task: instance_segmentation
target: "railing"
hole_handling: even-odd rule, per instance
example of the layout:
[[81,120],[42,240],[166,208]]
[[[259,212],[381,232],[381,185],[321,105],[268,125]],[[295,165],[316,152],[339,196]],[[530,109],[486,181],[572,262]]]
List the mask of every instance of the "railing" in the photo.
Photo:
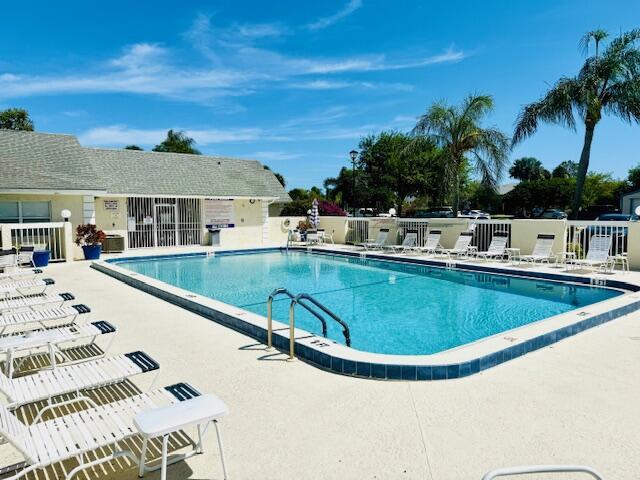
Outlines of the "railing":
[[348,227],[347,232],[345,243],[349,244],[353,244],[364,243],[369,237],[369,219],[363,218],[351,218],[346,221],[348,222],[347,227]]
[[398,243],[402,243],[408,230],[413,230],[417,231],[417,239],[416,243],[419,247],[424,245],[428,234],[429,223],[428,219],[420,219],[402,218],[397,220],[397,224],[399,239]]
[[[55,222],[53,223],[36,223],[14,224],[2,224],[2,230],[9,229],[10,233],[11,245],[2,245],[2,249],[14,248],[18,249],[22,246],[33,246],[50,250],[50,261],[64,261],[64,245],[63,241],[64,235],[64,222]],[[3,238],[6,238],[3,234]]]
[[305,293],[300,294],[295,296],[285,288],[276,288],[269,296],[267,302],[267,318],[268,322],[267,329],[267,348],[272,349],[272,333],[273,329],[272,310],[272,306],[274,298],[280,295],[288,296],[291,300],[289,312],[289,360],[293,360],[295,356],[295,306],[300,305],[316,317],[322,323],[322,331],[323,337],[327,338],[327,326],[326,321],[323,316],[314,309],[308,302],[320,310],[342,326],[346,345],[351,346],[350,331],[348,325],[334,313],[310,295]]
[[588,251],[591,237],[597,235],[612,236],[611,256],[626,254],[628,250],[629,222],[621,221],[569,221],[567,226],[566,237],[566,251],[575,253],[577,258],[584,258]]
[[508,236],[508,241],[507,246],[510,246],[511,242],[511,220],[493,220],[469,219],[469,228],[474,232],[474,236],[471,245],[477,247],[478,251],[482,252],[487,250],[495,232],[505,232]]
[[510,467],[491,471],[484,475],[482,480],[492,480],[498,477],[522,475],[528,474],[549,473],[585,473],[597,480],[604,480],[600,473],[590,467],[577,465],[540,465],[538,466],[528,466]]

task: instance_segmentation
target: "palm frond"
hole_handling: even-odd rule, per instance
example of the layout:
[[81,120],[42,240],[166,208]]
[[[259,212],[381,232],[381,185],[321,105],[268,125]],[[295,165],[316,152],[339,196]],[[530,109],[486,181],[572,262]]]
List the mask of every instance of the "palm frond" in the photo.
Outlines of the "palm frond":
[[543,98],[524,107],[518,116],[511,143],[515,145],[519,143],[534,133],[537,129],[540,122],[560,124],[567,127],[575,130],[575,119],[573,113],[573,108],[578,105],[581,96],[583,91],[581,83],[577,79],[571,78],[561,78]]
[[586,55],[588,55],[589,47],[592,41],[596,44],[596,49],[601,41],[608,37],[608,32],[602,29],[595,29],[584,34],[579,41],[579,49]]
[[635,122],[640,123],[640,75],[633,78],[613,84],[606,90],[603,107],[606,112],[614,115],[629,123]]

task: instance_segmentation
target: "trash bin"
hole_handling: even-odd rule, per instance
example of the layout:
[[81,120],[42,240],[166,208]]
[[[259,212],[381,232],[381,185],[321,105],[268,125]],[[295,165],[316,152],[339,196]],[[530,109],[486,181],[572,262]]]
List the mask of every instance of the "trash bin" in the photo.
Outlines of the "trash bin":
[[212,246],[219,246],[220,244],[220,229],[208,228],[209,236],[209,245]]
[[50,258],[50,250],[35,250],[33,254],[32,260],[35,267],[44,267],[48,266]]

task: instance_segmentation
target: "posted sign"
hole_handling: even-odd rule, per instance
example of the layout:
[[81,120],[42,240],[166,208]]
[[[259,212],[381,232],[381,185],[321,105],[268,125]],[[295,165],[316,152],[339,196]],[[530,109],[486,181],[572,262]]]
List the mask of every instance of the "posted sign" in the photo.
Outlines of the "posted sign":
[[235,226],[233,200],[204,199],[204,222],[206,227],[215,229],[224,228],[232,228]]

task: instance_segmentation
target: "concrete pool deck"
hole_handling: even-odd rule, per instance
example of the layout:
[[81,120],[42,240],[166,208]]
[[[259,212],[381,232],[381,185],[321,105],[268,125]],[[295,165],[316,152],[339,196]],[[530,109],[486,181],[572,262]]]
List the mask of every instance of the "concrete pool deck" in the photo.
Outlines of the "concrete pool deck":
[[[591,465],[610,479],[638,479],[640,460],[634,453],[640,449],[640,374],[640,313],[626,316],[470,377],[442,382],[413,383],[372,381],[336,375],[301,362],[284,362],[285,355],[270,353],[249,337],[132,288],[89,267],[89,262],[51,265],[46,273],[56,279],[56,291],[70,291],[92,308],[91,318],[112,321],[121,329],[111,351],[116,354],[142,348],[161,363],[160,386],[186,380],[204,392],[214,392],[230,405],[231,413],[222,424],[231,479],[433,479],[440,480],[479,479],[490,469],[516,464],[577,463]],[[207,432],[205,453],[169,468],[169,478],[218,479],[222,477],[213,431]],[[137,479],[136,469],[124,467],[97,472],[94,478]],[[19,459],[8,445],[0,447],[1,465]],[[619,276],[626,281],[640,282],[640,272]],[[549,475],[543,478],[575,478]]]

